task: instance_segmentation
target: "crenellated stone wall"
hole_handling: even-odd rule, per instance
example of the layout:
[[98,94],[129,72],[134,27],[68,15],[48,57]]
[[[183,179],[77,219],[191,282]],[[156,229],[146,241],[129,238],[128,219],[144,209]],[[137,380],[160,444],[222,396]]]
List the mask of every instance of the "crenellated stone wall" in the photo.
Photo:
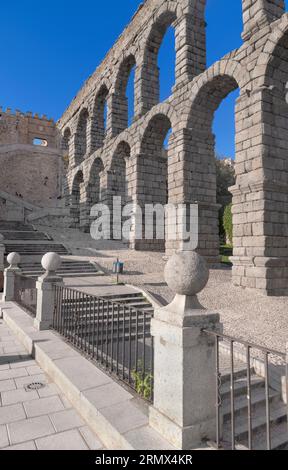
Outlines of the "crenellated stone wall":
[[[0,178],[0,189],[29,203],[39,206],[49,206],[53,205],[55,200],[61,195],[62,187],[62,176],[63,157],[60,148],[60,143],[59,132],[53,120],[49,119],[45,116],[34,115],[30,112],[22,114],[19,110],[14,113],[9,109],[3,110],[0,107],[0,163],[1,167]],[[3,205],[1,213],[4,218],[6,208]]]

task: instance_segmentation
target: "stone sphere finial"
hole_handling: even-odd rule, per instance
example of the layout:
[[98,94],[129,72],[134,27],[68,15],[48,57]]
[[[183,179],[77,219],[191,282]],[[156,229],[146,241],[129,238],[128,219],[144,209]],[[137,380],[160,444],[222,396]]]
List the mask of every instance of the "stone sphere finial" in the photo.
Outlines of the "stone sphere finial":
[[17,267],[21,260],[21,256],[16,252],[11,252],[13,253],[9,253],[7,257],[7,262],[9,263],[10,267]]
[[56,253],[52,252],[50,253],[46,253],[43,257],[41,261],[42,266],[45,270],[47,272],[54,272],[58,270],[61,265],[62,261],[60,256]]
[[195,252],[188,251],[174,254],[170,259],[166,265],[164,273],[165,279],[169,287],[175,294],[189,296],[195,296],[204,289],[208,282],[209,278],[209,268],[204,258]]

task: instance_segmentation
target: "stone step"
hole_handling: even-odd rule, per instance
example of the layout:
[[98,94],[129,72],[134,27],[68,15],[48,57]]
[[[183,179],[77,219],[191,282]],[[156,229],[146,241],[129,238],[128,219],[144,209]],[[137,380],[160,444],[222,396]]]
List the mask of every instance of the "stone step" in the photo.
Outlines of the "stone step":
[[[272,430],[271,439],[271,446],[272,450],[288,450],[288,429],[287,422],[282,422],[284,423],[279,424]],[[256,437],[252,447],[256,450],[267,450],[267,444],[266,435],[263,433]]]
[[[271,429],[275,429],[280,423],[286,422],[287,426],[287,407],[281,401],[272,406],[270,410],[270,419]],[[261,432],[266,432],[266,427],[267,423],[266,416],[266,407],[258,407],[252,415],[252,424],[253,436],[255,440],[256,438],[255,436]],[[246,416],[236,420],[236,425],[235,434],[237,441],[244,443],[244,441],[248,439],[248,416]],[[228,426],[225,434],[229,434],[230,429]]]
[[[116,303],[124,303],[128,304],[140,301],[148,303],[150,305],[151,305],[149,301],[140,293],[140,294],[134,296],[129,296],[129,294],[124,297],[114,297],[110,300]],[[110,296],[105,296],[106,299],[110,299]]]
[[[61,277],[65,278],[92,277],[93,277],[100,274],[96,271],[86,272],[88,271],[78,272],[70,272],[64,271],[66,272],[57,271],[57,273],[56,274]],[[27,277],[34,279],[36,279],[44,274],[43,272],[39,272],[41,273],[35,274],[23,273],[24,276]]]
[[[243,414],[248,412],[248,401],[246,396],[240,395],[242,396],[235,397],[235,401],[234,408],[235,416],[243,415]],[[257,406],[266,404],[265,390],[260,389],[255,391],[252,395],[251,400],[251,406],[252,410],[255,410]],[[230,398],[223,401],[222,410],[222,414],[224,422],[231,420],[231,405]],[[270,403],[280,400],[280,393],[271,389],[269,395]]]
[[[96,267],[96,266],[93,262],[87,261],[63,261],[62,259],[61,267],[75,267],[88,266],[88,265]],[[25,269],[29,270],[27,269],[33,270],[33,269],[37,270],[42,269],[42,267],[40,263],[28,263],[24,262],[26,263],[20,263],[24,270]]]
[[0,232],[5,231],[23,231],[27,232],[29,231],[33,232],[34,230],[33,226],[31,225],[27,225],[21,222],[6,221],[0,220]]
[[[99,270],[94,264],[87,261],[62,261],[61,267],[57,270],[57,274],[64,277],[84,277],[97,275],[99,274]],[[24,263],[20,265],[23,275],[27,277],[36,278],[44,274],[44,270],[40,263]]]
[[120,301],[127,299],[132,299],[132,298],[141,296],[144,297],[142,293],[140,292],[135,292],[127,294],[128,293],[122,294],[119,293],[115,294],[109,294],[104,297],[110,300],[116,301],[117,299]]
[[[66,307],[70,309],[71,312],[79,314],[79,315],[88,313],[90,308],[90,301],[88,300],[86,305],[82,305],[82,301],[76,300],[72,302],[64,302],[64,309],[66,305]],[[150,318],[153,315],[154,311],[153,307],[148,307],[139,305],[137,308],[129,305],[126,310],[130,311],[136,315],[136,311],[142,312],[146,312],[144,313],[150,314]],[[114,305],[114,310],[117,315],[117,305],[119,305],[119,315],[123,311],[123,307],[119,304],[105,303],[103,307],[100,304],[100,313],[109,311],[111,314],[113,309],[112,305]],[[96,300],[97,303],[97,297]]]
[[[234,396],[247,395],[247,388],[248,390],[247,382],[247,378],[245,377],[241,377],[235,380],[234,378]],[[255,389],[263,388],[265,387],[265,383],[263,379],[257,376],[252,376],[251,379],[251,388],[254,392]],[[230,396],[231,390],[231,385],[229,380],[229,382],[227,381],[221,388],[221,394],[222,400],[224,400]]]
[[49,236],[44,233],[40,232],[32,231],[22,232],[24,231],[1,231],[0,227],[0,232],[4,235],[5,239],[5,243],[13,242],[15,240],[24,242],[28,241],[43,240],[50,240]]
[[[231,374],[229,366],[226,365],[228,364],[221,364],[221,360],[220,362],[220,366],[221,378],[222,387],[223,385],[229,382],[230,385],[230,382],[231,378]],[[247,368],[243,366],[243,363],[239,363],[236,367],[235,365],[234,368],[233,374],[234,380],[236,380],[247,377]],[[251,377],[254,373],[254,371],[252,367],[251,370]]]
[[63,245],[59,244],[13,244],[5,243],[5,254],[8,254],[12,252],[18,252],[21,256],[21,254],[25,255],[29,254],[34,255],[43,254],[43,255],[49,252],[55,252],[59,254],[65,255],[69,254],[67,250]]

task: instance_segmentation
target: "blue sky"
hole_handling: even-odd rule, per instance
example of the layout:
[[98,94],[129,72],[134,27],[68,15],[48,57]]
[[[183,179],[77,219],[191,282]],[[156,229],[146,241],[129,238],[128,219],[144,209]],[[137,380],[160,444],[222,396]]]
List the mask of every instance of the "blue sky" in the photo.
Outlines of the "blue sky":
[[[24,111],[31,110],[58,119],[89,75],[93,72],[122,31],[141,2],[140,0],[111,0],[104,2],[97,0],[82,0],[81,4],[73,0],[52,0],[43,3],[38,0],[15,0],[11,2],[1,2],[1,35],[0,50],[1,62],[0,85],[0,105]],[[242,18],[241,13],[241,0],[207,0],[207,56],[209,65],[229,51],[241,45]],[[232,94],[223,102],[216,115],[214,127],[217,138],[217,152],[222,155],[234,155],[234,125],[233,110],[236,93]],[[172,64],[174,59],[172,52],[173,34],[169,31],[160,52],[159,59],[161,74],[161,97],[166,97],[173,82]],[[130,83],[128,91],[130,97],[132,88]]]

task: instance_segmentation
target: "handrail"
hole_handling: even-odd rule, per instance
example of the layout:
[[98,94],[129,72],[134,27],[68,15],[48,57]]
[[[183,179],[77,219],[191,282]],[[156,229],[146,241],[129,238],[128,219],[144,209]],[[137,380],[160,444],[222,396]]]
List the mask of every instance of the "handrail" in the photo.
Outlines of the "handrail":
[[276,355],[280,357],[285,360],[286,358],[286,354],[282,352],[276,350],[270,349],[266,347],[258,345],[255,343],[251,342],[231,336],[217,332],[218,331],[206,330],[204,328],[203,332],[204,332],[212,336],[213,336],[237,343],[241,344],[244,346],[249,347],[252,349],[257,349],[267,354],[271,354]]

